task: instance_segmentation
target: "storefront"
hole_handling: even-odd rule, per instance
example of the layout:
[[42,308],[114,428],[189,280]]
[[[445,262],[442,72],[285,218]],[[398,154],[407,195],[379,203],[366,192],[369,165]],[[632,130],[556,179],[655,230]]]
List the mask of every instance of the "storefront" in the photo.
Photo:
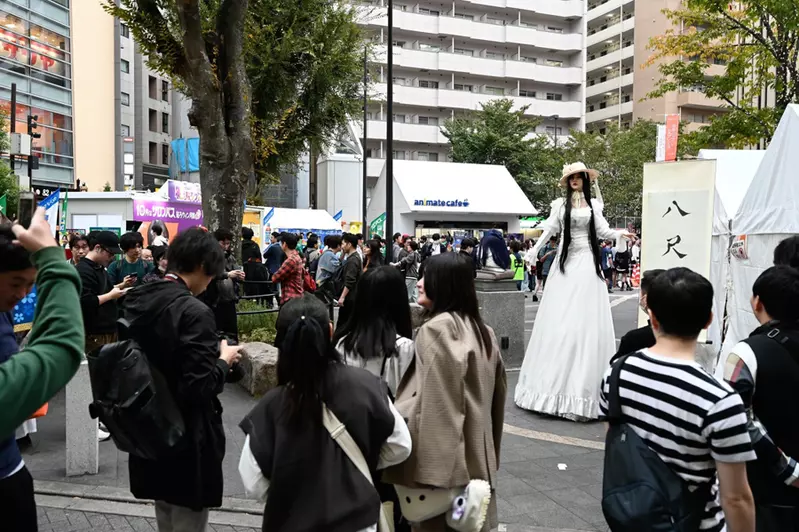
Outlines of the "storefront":
[[[456,241],[467,236],[481,237],[487,231],[496,227],[508,234],[521,234],[520,217],[535,216],[537,211],[504,166],[396,160],[394,164],[394,204],[393,231],[418,236],[434,234],[451,235]],[[374,190],[379,192],[374,195],[367,211],[369,220],[375,220],[385,213],[385,184],[386,178],[384,169]]]

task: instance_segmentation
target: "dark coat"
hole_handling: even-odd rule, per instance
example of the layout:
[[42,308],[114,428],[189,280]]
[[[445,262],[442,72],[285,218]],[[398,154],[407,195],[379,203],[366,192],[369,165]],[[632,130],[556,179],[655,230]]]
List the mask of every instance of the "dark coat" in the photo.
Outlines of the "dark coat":
[[217,396],[222,392],[229,367],[220,357],[219,344],[212,310],[192,295],[182,281],[165,280],[138,287],[129,293],[125,306],[126,316],[131,322],[130,333],[140,344],[147,354],[151,364],[162,372],[173,395],[181,410],[186,426],[185,443],[174,455],[155,461],[129,456],[129,469],[131,491],[136,498],[159,500],[198,511],[205,508],[221,506],[223,489],[222,461],[225,453],[225,437],[221,418],[222,406]]
[[634,353],[643,349],[653,347],[656,341],[655,337],[650,325],[649,325],[630,331],[622,337],[617,353],[613,356],[610,363],[612,364],[621,357],[627,354]]

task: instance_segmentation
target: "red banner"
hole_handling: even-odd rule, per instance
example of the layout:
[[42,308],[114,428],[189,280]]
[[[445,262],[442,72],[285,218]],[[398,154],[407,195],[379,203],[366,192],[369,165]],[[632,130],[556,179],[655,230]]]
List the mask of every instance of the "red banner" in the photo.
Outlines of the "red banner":
[[679,124],[680,120],[678,115],[667,115],[666,118],[665,161],[676,161],[677,157],[677,150],[679,131]]

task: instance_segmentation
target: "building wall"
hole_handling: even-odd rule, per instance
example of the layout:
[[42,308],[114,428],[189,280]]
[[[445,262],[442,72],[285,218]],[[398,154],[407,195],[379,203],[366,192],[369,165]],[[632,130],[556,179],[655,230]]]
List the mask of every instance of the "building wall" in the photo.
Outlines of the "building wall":
[[100,191],[107,182],[113,187],[115,183],[116,143],[115,103],[117,99],[115,79],[114,19],[105,13],[100,2],[84,1],[73,1],[71,18],[72,50],[74,126],[75,177],[86,183],[90,191]]

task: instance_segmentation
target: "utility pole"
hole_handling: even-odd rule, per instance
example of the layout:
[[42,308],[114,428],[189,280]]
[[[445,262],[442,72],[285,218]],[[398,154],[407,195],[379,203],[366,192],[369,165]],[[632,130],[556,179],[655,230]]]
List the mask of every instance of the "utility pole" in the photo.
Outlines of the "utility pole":
[[367,143],[368,139],[367,132],[367,125],[368,117],[367,113],[368,95],[368,49],[365,45],[364,50],[364,73],[363,104],[363,171],[362,194],[362,228],[361,233],[367,235],[368,228],[367,205]]
[[[386,240],[389,241],[393,234],[393,184],[394,180],[393,171],[393,142],[394,138],[393,125],[393,102],[394,98],[393,87],[393,0],[388,0],[388,42],[387,73],[388,77],[387,82],[387,106],[388,110],[387,135],[387,141],[388,151],[386,161],[386,189],[385,193],[386,203],[386,214],[384,227]],[[386,252],[390,252],[390,247]]]
[[[11,83],[10,121],[10,133],[13,135],[16,131],[16,110],[17,88],[16,83]],[[15,172],[15,157],[12,153],[9,159],[12,175],[16,175]]]
[[27,121],[28,133],[31,138],[31,153],[28,157],[28,166],[27,164],[28,172],[29,184],[33,190],[33,184],[32,180],[33,176],[33,170],[38,169],[39,167],[39,158],[33,154],[33,141],[36,139],[41,138],[41,134],[34,132],[38,126],[37,122],[38,118],[38,115],[29,115],[27,117]]

